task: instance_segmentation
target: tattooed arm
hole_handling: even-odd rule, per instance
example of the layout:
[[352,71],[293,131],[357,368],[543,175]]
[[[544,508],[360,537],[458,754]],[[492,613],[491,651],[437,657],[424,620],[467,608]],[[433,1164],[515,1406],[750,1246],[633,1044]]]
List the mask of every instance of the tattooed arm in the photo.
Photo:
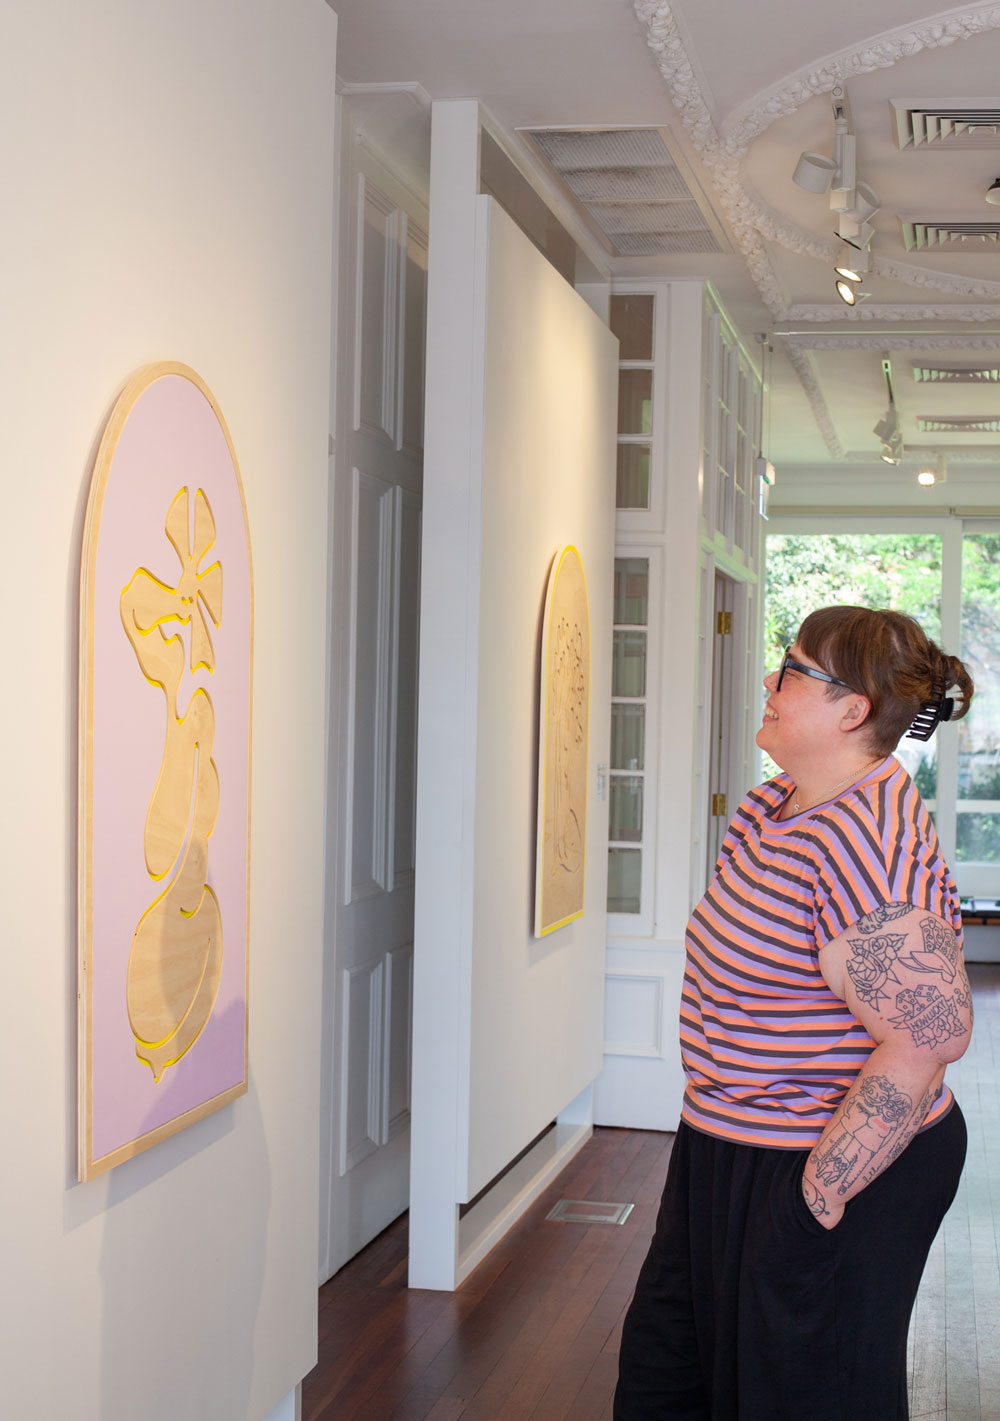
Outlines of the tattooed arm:
[[907,904],[886,904],[871,912],[820,951],[820,967],[829,986],[849,1007],[877,1044],[807,1160],[802,1185],[808,1207],[828,1229],[839,1223],[845,1205],[900,1155],[919,1128],[940,1091],[946,1064],[961,1057],[967,1047],[972,1025],[971,994],[954,931],[939,917]]

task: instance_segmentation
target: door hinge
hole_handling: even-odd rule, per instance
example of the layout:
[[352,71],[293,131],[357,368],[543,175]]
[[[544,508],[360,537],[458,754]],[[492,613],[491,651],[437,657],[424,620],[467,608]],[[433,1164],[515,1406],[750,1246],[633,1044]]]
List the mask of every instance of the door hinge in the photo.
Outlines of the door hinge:
[[726,795],[723,793],[714,793],[711,798],[711,815],[714,817],[725,816],[727,812],[726,801]]
[[721,635],[728,635],[732,633],[732,611],[719,611],[717,614],[717,632]]

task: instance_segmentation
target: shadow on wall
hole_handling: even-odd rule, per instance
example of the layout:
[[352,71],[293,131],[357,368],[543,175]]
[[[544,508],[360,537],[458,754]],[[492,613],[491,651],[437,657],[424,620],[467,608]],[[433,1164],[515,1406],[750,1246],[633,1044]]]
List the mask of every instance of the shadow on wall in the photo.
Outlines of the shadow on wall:
[[[266,1228],[270,1205],[270,1172],[260,1107],[251,1077],[249,1093],[110,1172],[101,1226],[101,1367],[94,1421],[129,1421],[139,1414],[154,1421],[211,1416],[216,1421],[246,1421],[249,1411],[255,1332],[264,1276]],[[226,1165],[238,1111],[241,1169]]]

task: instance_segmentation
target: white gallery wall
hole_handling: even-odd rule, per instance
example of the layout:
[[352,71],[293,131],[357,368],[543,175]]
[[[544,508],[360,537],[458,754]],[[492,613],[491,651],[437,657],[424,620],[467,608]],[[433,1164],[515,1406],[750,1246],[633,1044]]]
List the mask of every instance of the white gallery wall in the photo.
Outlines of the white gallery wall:
[[[609,747],[617,339],[491,198],[479,198],[480,242],[488,251],[481,519],[476,775],[473,870],[470,1060],[464,1199],[473,1197],[601,1072],[607,865],[607,800],[598,793],[598,765],[607,764]],[[587,838],[584,916],[541,939],[533,936],[540,657],[545,590],[554,556],[567,543],[578,548],[587,579],[591,635]]]
[[[477,196],[478,108],[473,102],[433,106],[419,709],[410,1252],[411,1285],[452,1288],[481,1254],[460,1236],[458,1204],[470,1201],[587,1088],[601,1069],[608,801],[599,796],[597,767],[608,760],[618,342],[491,197]],[[533,936],[539,664],[546,585],[554,555],[567,543],[578,547],[589,584],[592,665],[585,916],[538,940]]]
[[[148,1421],[257,1421],[284,1399],[315,1359],[318,1061],[322,928],[327,492],[335,16],[322,0],[180,0],[168,4],[52,0],[5,8],[0,91],[3,197],[0,249],[4,281],[2,363],[4,673],[0,725],[5,752],[0,877],[3,888],[3,990],[0,994],[0,1086],[3,1168],[0,1184],[0,1414],[12,1421],[117,1421],[141,1415]],[[210,385],[228,422],[245,485],[255,572],[249,1094],[87,1185],[76,1184],[76,760],[78,583],[84,508],[95,449],[108,413],[127,376],[161,358],[190,363]]]

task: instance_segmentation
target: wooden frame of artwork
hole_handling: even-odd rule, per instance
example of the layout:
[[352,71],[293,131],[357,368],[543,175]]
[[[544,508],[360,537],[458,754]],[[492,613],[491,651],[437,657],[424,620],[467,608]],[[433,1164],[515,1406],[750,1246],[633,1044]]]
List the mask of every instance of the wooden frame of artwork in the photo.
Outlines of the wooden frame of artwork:
[[97,453],[87,509],[82,558],[80,616],[79,960],[79,1178],[86,1181],[238,1097],[247,1090],[247,1029],[250,765],[253,626],[252,566],[244,492],[234,448],[220,409],[204,381],[184,364],[163,362],[143,368],[129,381],[113,408]]
[[590,620],[586,578],[578,549],[568,544],[555,556],[549,576],[542,635],[537,834],[534,935],[543,937],[582,915],[584,911],[589,744],[590,659]]

